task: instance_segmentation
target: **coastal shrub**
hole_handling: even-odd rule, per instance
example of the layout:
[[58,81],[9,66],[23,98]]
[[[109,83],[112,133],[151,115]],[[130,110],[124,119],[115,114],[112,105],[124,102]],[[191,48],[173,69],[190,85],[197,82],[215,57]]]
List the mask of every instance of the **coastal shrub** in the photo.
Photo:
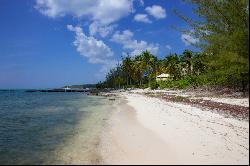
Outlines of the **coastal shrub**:
[[207,75],[204,74],[202,75],[197,76],[196,81],[198,85],[199,86],[208,85],[212,85],[212,82]]
[[158,82],[160,90],[161,89],[169,88],[165,85],[167,84],[163,81],[159,81],[161,82]]
[[156,89],[160,86],[159,85],[156,81],[152,81],[151,83],[150,81],[149,87],[152,89]]
[[188,81],[190,85],[186,87],[191,87],[191,86],[195,88],[200,86],[208,84],[208,82],[207,78],[203,75],[204,76],[190,76],[185,79],[186,80]]
[[169,81],[171,80],[167,81],[162,81],[158,82],[159,86],[160,89],[173,88],[173,81]]
[[187,88],[191,86],[197,86],[197,83],[196,78],[191,78],[187,77],[187,78],[179,80],[174,80],[176,81],[171,80],[167,81],[160,81],[158,82],[158,86],[160,89],[173,88],[183,89]]
[[144,89],[148,88],[149,86],[149,84],[143,84],[142,87]]
[[183,80],[179,80],[174,83],[176,85],[173,87],[183,89],[190,87],[192,84],[192,82],[188,79],[181,79]]

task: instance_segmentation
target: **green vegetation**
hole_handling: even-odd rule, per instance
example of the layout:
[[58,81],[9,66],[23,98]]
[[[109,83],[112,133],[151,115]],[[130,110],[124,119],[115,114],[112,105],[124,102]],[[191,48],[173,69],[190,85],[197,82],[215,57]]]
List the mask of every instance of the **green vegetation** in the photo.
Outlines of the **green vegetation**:
[[157,89],[159,86],[158,82],[154,81],[152,81],[151,83],[150,81],[149,87],[152,89]]
[[[150,87],[151,89],[164,88],[185,88],[199,85],[197,81],[196,82],[198,76],[205,72],[205,65],[203,61],[201,53],[196,53],[189,50],[185,50],[182,55],[172,54],[168,55],[163,59],[157,59],[157,57],[151,54],[147,51],[141,52],[143,53],[132,58],[133,57],[128,56],[122,59],[122,63],[118,65],[109,72],[106,77],[106,81],[98,84],[97,87],[102,88],[108,87],[111,88],[146,88]],[[169,73],[174,79],[167,81],[156,81],[156,76],[162,73]]]
[[[189,50],[185,50],[181,55],[173,54],[168,55],[163,59],[159,59],[154,55],[147,51],[142,52],[141,54],[134,57],[129,56],[123,57],[122,61],[123,62],[109,72],[104,82],[98,84],[99,88],[109,87],[113,88],[134,87],[144,88],[149,87],[153,89],[160,88],[194,88],[205,85],[208,86],[216,86],[234,88],[235,90],[239,89],[244,91],[248,90],[249,84],[249,4],[248,0],[211,0],[207,1],[193,0],[186,1],[195,5],[194,12],[201,18],[197,21],[186,17],[177,11],[174,12],[191,26],[191,30],[183,30],[183,33],[188,33],[199,39],[199,43],[194,44],[202,51],[198,52],[193,52]],[[174,79],[167,81],[160,81],[156,82],[156,76],[162,73],[169,73]]]

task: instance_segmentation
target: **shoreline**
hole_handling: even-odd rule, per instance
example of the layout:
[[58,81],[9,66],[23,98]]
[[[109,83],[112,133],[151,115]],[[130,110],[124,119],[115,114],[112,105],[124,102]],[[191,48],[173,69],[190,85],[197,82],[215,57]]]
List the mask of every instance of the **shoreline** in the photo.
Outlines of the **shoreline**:
[[121,98],[115,109],[112,111],[110,119],[108,119],[101,140],[99,148],[104,164],[249,164],[249,121],[241,121],[232,117],[225,117],[208,109],[206,110],[190,105],[185,105],[182,103],[178,103],[171,101],[166,101],[162,99],[150,97],[143,94],[133,93],[125,91],[126,92],[113,92],[107,96],[115,95]]
[[[133,107],[129,106],[127,101],[124,99],[122,99],[121,103],[117,106],[109,120],[106,125],[106,129],[103,133],[99,149],[103,160],[103,164],[163,164],[165,163],[172,164],[176,163],[176,159],[169,149],[167,144],[157,136],[156,136],[154,132],[149,129],[145,128],[142,124],[139,123],[136,117],[136,113]],[[155,154],[156,150],[158,152],[156,156]]]

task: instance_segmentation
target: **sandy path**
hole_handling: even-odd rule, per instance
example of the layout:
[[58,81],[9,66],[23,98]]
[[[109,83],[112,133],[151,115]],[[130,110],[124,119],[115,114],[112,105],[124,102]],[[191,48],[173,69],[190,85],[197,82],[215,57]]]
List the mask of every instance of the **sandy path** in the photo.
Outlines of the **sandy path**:
[[102,154],[104,159],[104,163],[113,164],[249,164],[249,122],[243,121],[239,121],[235,119],[225,118],[221,115],[190,106],[170,102],[166,102],[160,99],[146,97],[141,95],[131,94],[125,94],[128,103],[122,103],[114,113],[110,121],[108,122],[107,131],[101,144]]

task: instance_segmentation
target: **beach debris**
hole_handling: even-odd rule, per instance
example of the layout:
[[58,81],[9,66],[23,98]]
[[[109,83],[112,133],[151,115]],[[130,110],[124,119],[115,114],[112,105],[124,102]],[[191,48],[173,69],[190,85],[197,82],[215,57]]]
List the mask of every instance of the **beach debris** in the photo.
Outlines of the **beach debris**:
[[151,97],[155,97],[163,99],[167,101],[176,102],[178,102],[186,104],[209,109],[214,110],[218,113],[222,113],[226,116],[229,117],[231,116],[241,120],[245,120],[249,121],[249,107],[242,106],[238,105],[234,105],[225,103],[218,102],[210,100],[198,99],[190,99],[187,97],[173,95],[163,94],[159,94],[147,93],[144,95]]

